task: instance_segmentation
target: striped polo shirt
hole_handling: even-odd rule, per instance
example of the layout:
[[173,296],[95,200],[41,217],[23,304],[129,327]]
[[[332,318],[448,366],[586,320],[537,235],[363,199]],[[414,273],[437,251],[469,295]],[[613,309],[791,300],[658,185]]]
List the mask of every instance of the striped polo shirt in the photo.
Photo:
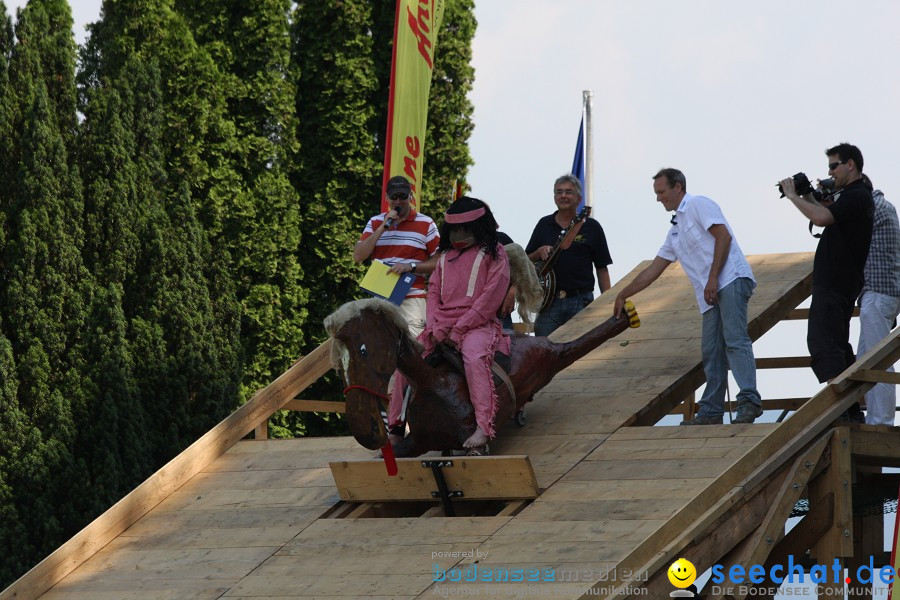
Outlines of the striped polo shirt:
[[[436,252],[440,240],[435,221],[411,208],[407,218],[383,233],[376,243],[372,257],[390,265],[399,263],[424,262]],[[370,218],[359,240],[364,241],[385,221],[385,212]],[[417,276],[407,297],[425,297],[425,279],[421,276]]]

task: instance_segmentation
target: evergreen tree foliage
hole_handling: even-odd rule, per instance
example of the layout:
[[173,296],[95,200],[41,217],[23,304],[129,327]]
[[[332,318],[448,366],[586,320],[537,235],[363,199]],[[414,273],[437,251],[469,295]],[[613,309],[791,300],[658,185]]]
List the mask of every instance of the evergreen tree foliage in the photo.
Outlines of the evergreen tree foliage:
[[473,108],[469,97],[474,81],[474,69],[471,65],[472,52],[471,45],[475,33],[474,0],[450,0],[445,3],[445,9],[436,47],[429,104],[423,176],[423,196],[432,208],[436,219],[449,205],[454,182],[463,182],[469,167],[473,164],[468,145],[473,128],[472,118]]
[[221,242],[232,258],[230,268],[237,283],[237,296],[242,306],[241,336],[245,361],[242,397],[246,398],[281,374],[296,358],[302,346],[307,293],[302,286],[303,275],[298,258],[300,239],[300,207],[288,177],[290,156],[296,149],[293,90],[288,79],[290,52],[288,17],[291,0],[266,0],[250,3],[237,0],[191,1],[179,4],[179,10],[189,22],[198,44],[212,56],[224,79],[227,117],[235,126],[235,143],[230,148],[228,159],[239,176],[242,185],[224,203]]
[[[22,553],[44,553],[61,544],[79,519],[79,509],[71,500],[71,484],[83,479],[83,474],[72,453],[76,427],[71,400],[82,389],[81,360],[77,342],[84,323],[85,307],[91,293],[91,280],[81,261],[80,246],[84,237],[80,226],[82,207],[79,171],[69,160],[75,120],[73,79],[75,62],[69,8],[65,2],[32,0],[21,12],[16,31],[18,41],[11,52],[4,100],[5,120],[11,137],[5,158],[18,157],[15,177],[7,182],[7,200],[4,206],[6,234],[2,265],[4,286],[0,290],[5,344],[11,349],[13,360],[4,361],[4,378],[15,382],[17,401],[4,406],[4,418],[12,423],[17,463],[6,470],[17,518],[28,534]],[[68,95],[59,83],[70,82]],[[55,30],[68,22],[68,29]]]
[[[358,282],[365,268],[352,262],[352,249],[367,219],[379,209],[395,0],[106,0],[77,61],[68,0],[30,0],[13,22],[0,0],[0,231],[0,529],[0,589],[5,587],[286,369],[297,356],[325,340],[321,320],[341,303],[359,296]],[[420,208],[435,217],[443,211],[452,181],[463,177],[471,161],[466,145],[471,129],[471,41],[474,30],[473,0],[448,0],[436,55]],[[271,436],[343,432],[342,420],[332,415],[283,412],[271,419]],[[332,377],[306,392],[308,398],[336,398],[341,385]]]
[[[0,560],[0,585],[4,585],[26,569],[34,551],[18,499],[22,491],[23,484],[27,484],[29,457],[27,442],[29,424],[27,417],[19,407],[16,369],[11,342],[0,333],[0,432],[0,528],[0,556],[6,558]],[[0,318],[0,329],[3,324]]]
[[380,211],[381,159],[377,154],[372,128],[376,112],[371,100],[378,85],[372,53],[372,4],[371,0],[326,1],[313,0],[296,2],[292,25],[292,50],[295,73],[298,134],[302,147],[292,179],[299,195],[304,230],[317,232],[301,241],[301,259],[307,287],[310,292],[309,319],[315,343],[323,341],[322,320],[340,304],[356,297],[362,269],[352,261],[352,250],[369,216]]
[[[17,156],[14,151],[13,123],[15,93],[9,82],[9,67],[14,45],[14,37],[12,21],[7,12],[5,3],[0,0],[0,176],[4,182],[14,181],[17,168]],[[2,185],[0,189],[0,262],[2,258],[6,235],[5,216],[14,195],[10,185]]]

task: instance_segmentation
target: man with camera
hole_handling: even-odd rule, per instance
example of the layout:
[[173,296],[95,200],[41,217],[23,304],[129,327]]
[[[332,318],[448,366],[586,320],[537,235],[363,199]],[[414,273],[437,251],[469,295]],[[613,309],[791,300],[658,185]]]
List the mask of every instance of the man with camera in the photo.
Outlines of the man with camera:
[[[851,319],[854,303],[863,288],[865,266],[871,240],[873,221],[873,197],[862,181],[863,158],[860,150],[851,144],[843,143],[827,150],[829,175],[834,178],[835,192],[819,204],[805,176],[783,179],[780,184],[784,194],[814,225],[824,228],[817,247],[814,261],[812,298],[809,312],[807,342],[811,358],[811,366],[820,383],[831,381],[856,360],[849,340]],[[864,422],[865,417],[858,402],[841,417],[850,422]]]
[[719,206],[710,198],[686,194],[686,177],[678,169],[666,168],[659,171],[653,178],[653,188],[658,200],[667,211],[675,211],[666,240],[651,264],[637,275],[616,297],[613,315],[620,316],[626,299],[651,285],[670,264],[678,260],[692,284],[703,319],[701,345],[701,356],[707,381],[697,416],[681,425],[701,425],[722,424],[729,366],[740,390],[737,396],[737,412],[731,423],[752,423],[763,413],[760,395],[756,387],[755,359],[747,327],[747,312],[748,302],[756,285],[750,266],[734,238],[732,231]]

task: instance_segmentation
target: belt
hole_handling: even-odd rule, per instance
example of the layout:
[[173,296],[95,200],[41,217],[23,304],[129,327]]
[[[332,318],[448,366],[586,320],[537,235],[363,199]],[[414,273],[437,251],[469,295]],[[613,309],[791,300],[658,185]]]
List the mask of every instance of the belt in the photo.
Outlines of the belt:
[[589,294],[593,292],[593,288],[581,288],[583,289],[559,290],[555,293],[555,298],[560,299],[565,299],[569,297],[586,294]]

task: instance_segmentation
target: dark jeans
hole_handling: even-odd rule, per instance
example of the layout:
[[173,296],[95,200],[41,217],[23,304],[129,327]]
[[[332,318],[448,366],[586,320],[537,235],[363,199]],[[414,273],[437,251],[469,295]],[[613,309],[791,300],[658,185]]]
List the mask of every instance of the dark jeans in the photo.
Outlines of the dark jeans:
[[850,336],[850,322],[854,305],[854,299],[830,288],[814,287],[809,313],[807,343],[811,358],[811,367],[821,384],[837,376],[855,361],[855,355],[849,342]]
[[575,294],[564,299],[556,298],[548,309],[537,316],[534,327],[535,336],[546,336],[568,321],[576,314],[593,301],[593,293],[589,292],[587,293]]

